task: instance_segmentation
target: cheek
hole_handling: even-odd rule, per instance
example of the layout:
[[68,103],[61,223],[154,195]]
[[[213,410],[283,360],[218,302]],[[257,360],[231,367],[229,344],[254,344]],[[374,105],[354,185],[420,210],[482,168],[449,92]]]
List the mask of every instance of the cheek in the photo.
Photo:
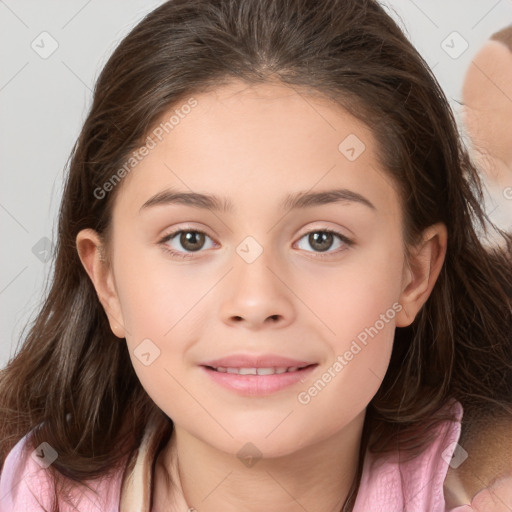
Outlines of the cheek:
[[399,302],[403,262],[396,250],[401,242],[397,237],[396,243],[375,245],[342,265],[338,272],[332,272],[320,280],[323,286],[310,291],[308,297],[329,329],[328,341],[330,357],[324,364],[324,372],[308,387],[304,388],[298,398],[298,402],[317,415],[331,419],[330,426],[335,430],[339,424],[350,420],[351,416],[363,410],[378,390],[387,370],[393,345],[396,315],[401,309]]
[[136,248],[114,262],[117,287],[126,333],[126,342],[134,369],[143,387],[159,407],[165,410],[169,415],[169,397],[174,396],[172,403],[179,407],[178,397],[183,396],[182,384],[187,370],[184,355],[198,339],[194,334],[206,314],[204,299],[218,278],[211,270],[198,271],[197,267],[172,263],[167,260],[163,252],[157,256],[146,249],[138,252]]
[[[354,281],[355,288],[351,291],[331,295],[331,301],[323,304],[323,314],[322,318],[332,331],[328,338],[330,358],[326,363],[328,370],[336,375],[332,380],[340,395],[345,395],[350,388],[350,398],[355,406],[367,403],[376,392],[386,372],[393,345],[396,316],[401,307],[397,300],[397,294],[393,294],[383,284],[382,293],[370,286],[362,286],[361,279]],[[325,398],[328,403],[330,399],[326,394]],[[325,379],[329,381],[329,375],[325,375]]]
[[339,431],[342,426],[347,425],[357,416],[363,412],[380,387],[383,378],[386,372],[393,342],[393,330],[385,327],[377,335],[369,336],[364,344],[356,338],[343,347],[335,356],[332,361],[327,363],[320,374],[297,394],[297,418],[301,418],[302,422],[311,423],[310,418],[322,418],[322,436],[328,436]]
[[331,301],[324,301],[322,318],[334,332],[327,338],[329,358],[323,364],[322,372],[307,387],[303,387],[297,397],[297,401],[306,413],[318,418],[327,418],[324,427],[328,432],[336,432],[342,424],[346,424],[365,409],[380,387],[387,370],[392,350],[395,330],[395,318],[401,307],[397,300],[399,295],[397,287],[391,287],[388,278],[378,279],[379,275],[368,272],[353,280],[346,277],[344,282],[332,282],[329,289],[331,293]]
[[139,251],[135,250],[115,263],[117,288],[124,322],[129,333],[127,337],[134,343],[141,338],[151,338],[164,341],[171,336],[177,323],[189,321],[189,312],[193,311],[194,307],[208,291],[214,278],[211,274],[203,275],[191,266],[181,265],[168,261],[163,251],[143,248]]
[[[364,250],[354,252],[335,270],[331,269],[318,272],[316,277],[308,276],[304,278],[303,287],[307,292],[307,301],[329,328],[330,336],[334,337],[336,348],[341,350],[346,340],[354,338],[377,322],[382,331],[393,327],[401,291],[403,267],[403,258],[396,249],[401,242],[397,239],[395,244],[373,244]],[[383,314],[385,318],[385,325],[380,321]],[[310,285],[317,282],[316,286]]]

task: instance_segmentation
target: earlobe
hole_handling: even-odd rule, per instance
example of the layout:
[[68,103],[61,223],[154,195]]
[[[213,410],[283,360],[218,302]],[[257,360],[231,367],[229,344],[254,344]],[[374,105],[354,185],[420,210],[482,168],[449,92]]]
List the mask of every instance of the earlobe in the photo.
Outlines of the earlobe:
[[422,241],[410,251],[411,255],[404,268],[403,286],[399,301],[402,307],[401,311],[396,315],[396,327],[404,327],[410,325],[414,320],[417,314],[430,295],[439,275],[444,262],[447,245],[447,233],[446,226],[442,223],[437,223],[426,229],[423,234]]
[[99,300],[103,307],[110,323],[111,329],[115,336],[121,338],[125,338],[125,331],[120,304],[114,282],[111,268],[106,258],[104,245],[99,234],[95,231],[91,229],[84,229],[78,233],[76,240],[76,245],[78,254],[83,266],[94,286]]

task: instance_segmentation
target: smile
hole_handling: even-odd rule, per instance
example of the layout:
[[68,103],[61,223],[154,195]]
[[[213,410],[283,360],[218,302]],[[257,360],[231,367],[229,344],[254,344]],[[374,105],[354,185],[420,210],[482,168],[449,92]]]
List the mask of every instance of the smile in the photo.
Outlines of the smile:
[[239,395],[246,396],[266,396],[303,382],[314,370],[319,364],[312,364],[301,367],[294,366],[290,367],[223,367],[201,366],[212,381],[224,388]]
[[256,367],[250,368],[243,368],[223,367],[211,368],[214,370],[222,373],[226,373],[244,375],[265,375],[280,374],[288,372],[294,372],[298,370],[307,367],[298,367],[279,367],[257,368]]

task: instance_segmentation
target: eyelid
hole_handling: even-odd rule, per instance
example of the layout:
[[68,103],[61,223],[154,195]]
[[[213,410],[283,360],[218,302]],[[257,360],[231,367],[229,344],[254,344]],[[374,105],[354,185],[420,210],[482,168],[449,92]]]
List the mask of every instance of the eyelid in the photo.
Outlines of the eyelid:
[[[205,230],[188,225],[184,225],[174,229],[159,239],[158,244],[162,246],[164,250],[172,255],[182,259],[190,259],[194,258],[195,253],[206,252],[201,249],[195,252],[177,251],[166,246],[166,242],[173,238],[182,232],[191,232],[200,233],[211,239],[216,244],[218,244]],[[332,234],[340,240],[346,247],[339,250],[322,252],[306,251],[315,255],[314,258],[325,258],[339,253],[349,248],[355,244],[354,240],[337,230],[337,229],[325,226],[318,226],[309,229],[301,234],[293,244],[294,245],[311,233],[320,232]]]
[[202,233],[206,235],[216,242],[216,236],[217,236],[213,230],[206,224],[199,221],[192,220],[190,221],[183,221],[183,223],[178,223],[171,227],[166,228],[162,231],[164,234],[160,239],[166,238],[182,231],[190,231]]
[[[194,256],[195,252],[177,251],[166,247],[166,243],[182,232],[191,232],[200,233],[211,239],[215,245],[219,245],[214,239],[207,231],[203,229],[185,225],[166,232],[167,233],[158,239],[157,245],[163,246],[164,250],[174,255],[185,258]],[[205,252],[202,250],[200,250],[196,253]]]
[[328,250],[323,252],[319,251],[304,251],[314,255],[313,258],[318,259],[327,258],[335,256],[356,244],[355,241],[351,238],[339,231],[335,228],[324,226],[317,226],[309,229],[301,234],[298,238],[294,245],[301,241],[303,238],[311,233],[320,232],[325,233],[329,233],[336,237],[340,240],[345,247],[332,251]]
[[315,232],[327,232],[332,233],[339,236],[343,239],[352,241],[352,236],[342,232],[342,228],[338,228],[327,225],[316,225],[312,227],[308,227],[298,238],[299,239],[308,234]]
[[197,232],[204,234],[209,237],[213,239],[213,238],[205,229],[196,227],[191,225],[184,225],[173,229],[169,229],[161,238],[160,236],[159,242],[170,239],[177,234],[183,231]]

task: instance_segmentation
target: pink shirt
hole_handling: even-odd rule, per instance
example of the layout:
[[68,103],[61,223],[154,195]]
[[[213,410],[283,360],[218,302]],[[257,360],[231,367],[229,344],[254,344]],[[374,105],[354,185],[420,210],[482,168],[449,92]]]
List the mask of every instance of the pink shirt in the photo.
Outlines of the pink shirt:
[[[360,488],[353,512],[492,512],[499,510],[511,510],[512,508],[489,508],[490,491],[484,489],[473,498],[472,505],[463,505],[450,509],[446,508],[443,490],[443,483],[459,437],[463,410],[459,402],[454,403],[457,421],[442,423],[434,440],[419,456],[408,462],[399,462],[399,452],[378,456],[368,453],[365,458]],[[63,511],[98,512],[162,512],[157,510],[150,511],[150,500],[152,492],[152,463],[157,454],[158,438],[156,428],[150,424],[146,429],[133,469],[124,474],[121,470],[109,479],[87,482],[98,493],[98,497],[89,491],[76,493],[76,508],[64,506]],[[35,497],[48,509],[51,505],[51,488],[47,470],[36,461],[41,460],[35,453],[27,453],[26,436],[18,442],[7,456],[0,478],[0,512],[27,512],[44,510]],[[185,512],[189,510],[182,493],[175,455],[170,477],[176,484],[175,502],[171,512]],[[502,500],[512,500],[511,492],[502,490]],[[175,454],[175,436],[171,436],[171,453]],[[25,452],[27,458],[23,464],[22,456]]]

